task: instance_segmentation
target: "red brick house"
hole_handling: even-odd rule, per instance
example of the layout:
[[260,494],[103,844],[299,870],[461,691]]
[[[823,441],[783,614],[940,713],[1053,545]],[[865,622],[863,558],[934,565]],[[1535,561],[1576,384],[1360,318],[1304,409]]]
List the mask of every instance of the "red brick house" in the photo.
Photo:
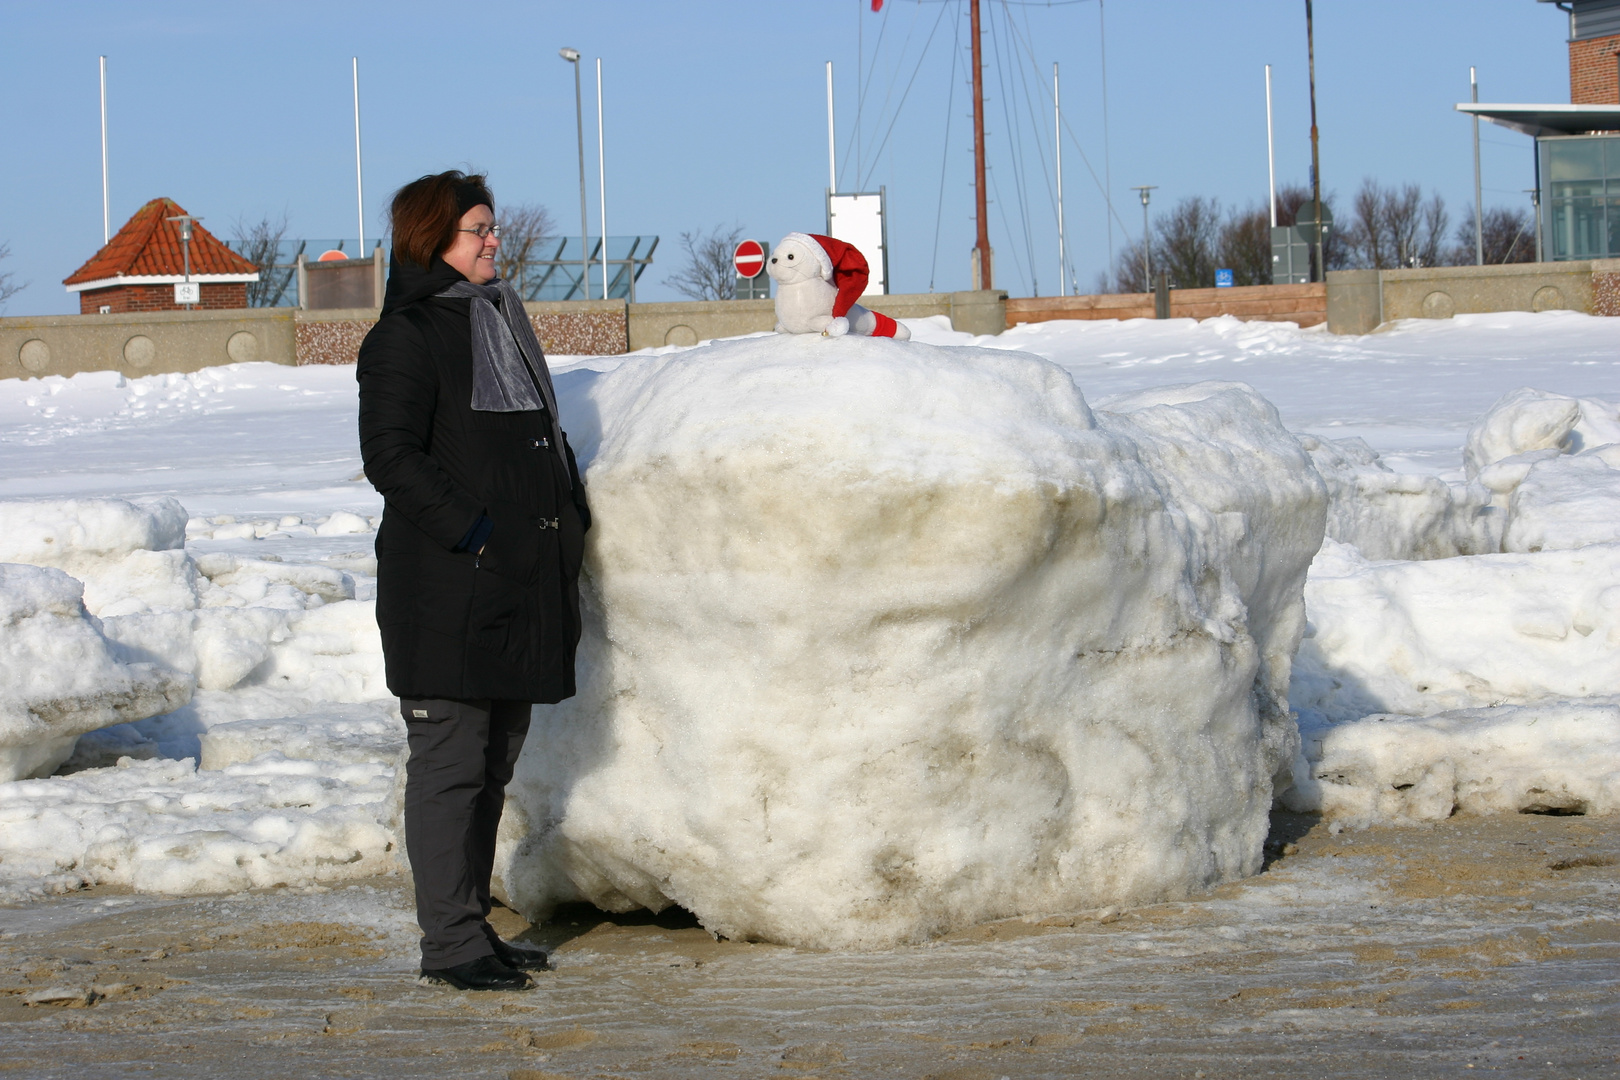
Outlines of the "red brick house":
[[[175,284],[185,281],[185,265],[179,222],[166,220],[187,213],[170,198],[157,198],[142,206],[108,243],[63,282],[69,292],[79,293],[81,314],[184,310],[184,305],[175,302]],[[192,307],[203,309],[247,308],[246,284],[259,280],[258,268],[230,249],[199,224],[194,224],[189,245],[190,280],[199,284],[200,300]]]

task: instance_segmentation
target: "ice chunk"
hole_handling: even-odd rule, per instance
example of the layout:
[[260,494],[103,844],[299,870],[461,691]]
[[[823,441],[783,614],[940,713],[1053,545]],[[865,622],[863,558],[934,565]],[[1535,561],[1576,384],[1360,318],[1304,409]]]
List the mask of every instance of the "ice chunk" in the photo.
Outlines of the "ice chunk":
[[22,500],[0,502],[0,561],[53,566],[71,571],[80,559],[117,559],[136,551],[162,551],[183,547],[188,516],[179,502],[171,497],[139,503],[118,499]]
[[1175,897],[1259,869],[1275,770],[1286,771],[1298,739],[1283,697],[1303,620],[1303,574],[1323,535],[1326,497],[1321,481],[1270,405],[1244,386],[1211,384],[1139,395],[1094,415],[1063,370],[1028,354],[868,339],[768,336],[627,361],[577,392],[603,427],[588,477],[597,526],[589,536],[580,696],[538,713],[510,800],[500,863],[504,894],[531,916],[576,897],[616,910],[681,903],[724,935],[816,946],[882,946],[997,917]]
[[1469,429],[1464,450],[1464,465],[1470,479],[1491,463],[1529,451],[1552,448],[1569,454],[1607,444],[1620,443],[1620,419],[1614,404],[1593,399],[1577,398],[1526,387],[1505,394]]
[[402,768],[406,749],[406,729],[393,698],[379,704],[338,706],[331,705],[291,717],[268,719],[249,719],[215,725],[202,735],[199,769],[218,770],[275,752],[294,759],[345,763],[380,762]]
[[1532,463],[1513,490],[1503,550],[1517,552],[1573,549],[1592,544],[1620,543],[1620,471],[1606,460],[1605,450],[1620,450],[1620,446],[1572,456],[1562,455]]
[[1571,551],[1473,556],[1421,562],[1368,562],[1351,548],[1329,540],[1313,563],[1305,592],[1311,629],[1296,656],[1290,699],[1305,723],[1340,722],[1385,712],[1419,715],[1503,703],[1530,703],[1561,698],[1620,694],[1620,545],[1598,545]]
[[337,536],[364,533],[372,531],[372,527],[368,518],[348,511],[337,511],[315,529],[316,536]]
[[82,605],[80,583],[59,570],[14,564],[0,564],[0,781],[50,772],[72,754],[76,737],[85,732],[170,711],[188,702],[194,685],[190,677],[155,663],[121,664],[97,621],[87,616]]
[[1519,812],[1601,814],[1620,813],[1620,699],[1610,697],[1532,705],[1452,711],[1425,718],[1373,715],[1354,722],[1305,733],[1305,774],[1284,799],[1296,810],[1320,810],[1326,817],[1358,826],[1380,821],[1403,823],[1442,820],[1456,812]]
[[[1326,535],[1342,543],[1353,545],[1369,559],[1430,559],[1499,551],[1505,513],[1490,505],[1490,495],[1467,488],[1455,489],[1437,477],[1394,473],[1361,438],[1335,440],[1301,433],[1300,439],[1326,484],[1330,500]],[[1503,468],[1492,465],[1485,473]]]
[[107,634],[131,660],[153,660],[194,675],[203,690],[226,690],[249,686],[272,687],[317,700],[352,702],[373,700],[387,695],[374,602],[342,601],[306,611],[276,607],[228,607],[124,616],[103,620]]

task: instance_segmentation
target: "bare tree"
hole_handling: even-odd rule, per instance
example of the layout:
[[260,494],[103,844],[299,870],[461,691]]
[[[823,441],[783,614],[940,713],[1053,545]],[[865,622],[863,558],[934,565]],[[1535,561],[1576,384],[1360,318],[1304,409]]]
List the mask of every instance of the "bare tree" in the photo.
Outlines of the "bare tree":
[[[14,282],[14,273],[9,272],[0,272],[0,310],[2,310],[11,297],[27,287],[28,282],[18,283]],[[0,243],[0,263],[10,256],[9,243]]]
[[1217,245],[1216,260],[1219,266],[1233,271],[1234,284],[1241,286],[1271,284],[1272,260],[1268,210],[1263,206],[1253,206],[1242,210],[1234,209],[1221,226]]
[[1418,184],[1384,188],[1371,178],[1366,178],[1354,200],[1355,220],[1345,233],[1355,262],[1365,268],[1386,269],[1441,265],[1447,253],[1443,250],[1450,217],[1438,192],[1426,201]]
[[1173,288],[1214,287],[1216,247],[1220,230],[1220,205],[1217,199],[1193,196],[1183,199],[1155,222],[1157,252],[1154,262],[1155,269],[1166,273]]
[[663,282],[683,294],[695,300],[727,300],[735,298],[736,271],[732,260],[737,244],[744,235],[743,227],[734,227],[727,232],[724,225],[717,225],[707,236],[700,231],[680,233],[680,245],[688,258],[687,266]]
[[246,284],[248,307],[275,307],[281,305],[292,282],[296,267],[287,264],[297,257],[295,252],[286,263],[280,262],[282,244],[289,225],[285,214],[277,218],[265,217],[249,225],[239,218],[234,224],[231,248],[259,269],[260,280]]
[[[1533,216],[1528,210],[1494,207],[1485,211],[1482,217],[1484,261],[1485,265],[1533,262],[1535,258],[1535,230]],[[1475,261],[1475,234],[1472,204],[1465,208],[1454,237],[1456,245],[1452,252],[1453,265],[1473,265]]]
[[[1264,206],[1234,209],[1222,217],[1218,201],[1195,196],[1184,199],[1152,222],[1154,274],[1164,270],[1175,288],[1213,287],[1216,268],[1232,269],[1236,285],[1270,284],[1272,263],[1269,212]],[[1152,285],[1144,279],[1141,239],[1130,241],[1118,252],[1112,274],[1099,274],[1098,291],[1149,292]],[[1278,190],[1278,224],[1294,226],[1298,209],[1313,198],[1309,187],[1290,184]],[[1329,227],[1324,238],[1324,261],[1330,271],[1352,265],[1347,245],[1336,229]],[[1323,203],[1330,216],[1334,208],[1334,196],[1324,193]]]
[[534,287],[538,287],[538,275],[531,275],[530,264],[539,254],[544,242],[557,236],[555,222],[545,206],[531,203],[510,205],[500,210],[501,240],[496,259],[499,276],[511,283],[520,295],[529,300],[530,277],[535,276]]

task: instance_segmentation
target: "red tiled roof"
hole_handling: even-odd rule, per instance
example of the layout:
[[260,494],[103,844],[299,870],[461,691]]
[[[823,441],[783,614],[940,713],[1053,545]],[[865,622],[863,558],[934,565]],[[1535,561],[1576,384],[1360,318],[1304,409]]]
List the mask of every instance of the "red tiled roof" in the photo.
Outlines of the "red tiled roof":
[[[179,276],[185,269],[178,222],[164,220],[187,213],[170,198],[157,198],[140,208],[106,245],[64,281],[65,286],[126,276]],[[251,274],[259,269],[219,241],[200,224],[194,224],[190,247],[190,267],[192,275]]]

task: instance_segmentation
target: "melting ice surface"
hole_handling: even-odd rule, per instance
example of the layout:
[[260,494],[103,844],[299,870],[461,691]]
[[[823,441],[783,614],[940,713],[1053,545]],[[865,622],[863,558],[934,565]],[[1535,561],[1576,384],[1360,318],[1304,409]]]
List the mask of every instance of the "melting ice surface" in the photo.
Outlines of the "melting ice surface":
[[[1617,801],[1616,528],[1620,321],[1549,312],[1408,322],[1363,338],[1232,320],[1038,324],[976,339],[929,319],[910,323],[917,343],[961,347],[966,378],[926,379],[904,363],[852,370],[841,360],[793,379],[763,363],[722,384],[681,375],[701,350],[553,360],[566,421],[608,520],[592,553],[595,612],[580,700],[540,715],[506,835],[507,891],[532,910],[575,894],[612,906],[680,901],[729,932],[824,943],[881,943],[996,914],[1084,902],[1060,884],[1084,866],[1124,898],[1179,892],[1250,868],[1274,781],[1285,801],[1353,823],[1527,807],[1612,813]],[[0,383],[0,499],[178,499],[186,511],[183,549],[146,539],[71,559],[7,550],[0,561],[44,563],[85,583],[79,639],[99,620],[106,662],[166,669],[200,687],[181,710],[85,734],[59,776],[0,784],[0,891],[13,897],[102,879],[172,893],[366,875],[393,864],[401,729],[382,684],[369,603],[377,497],[359,475],[353,369],[253,364],[127,381],[111,372]],[[1136,820],[1109,771],[1135,769],[1149,793],[1197,772],[1197,754],[1170,736],[1201,730],[1236,769],[1230,782]],[[1304,619],[1290,624],[1290,562],[1323,493],[1329,539],[1304,585]],[[1098,643],[1150,642],[1159,632],[1164,676],[1111,682]],[[1134,569],[1074,495],[1088,486],[1157,558]],[[833,896],[886,898],[846,923],[800,888],[822,869]],[[1041,715],[1094,716],[1111,709],[1107,739],[1041,728]],[[568,718],[608,686],[624,692],[585,742]],[[936,740],[902,769],[876,750],[919,730]],[[568,778],[541,758],[541,734],[585,763]],[[1160,394],[1155,389],[1207,381],[1247,383],[1264,402],[1231,388]],[[1305,735],[1293,757],[1279,699],[1284,686]],[[752,743],[707,700],[754,716]],[[1042,676],[1070,649],[1075,686]],[[778,339],[765,337],[710,350],[737,358]],[[766,849],[765,837],[805,852],[802,868]],[[1114,556],[1119,582],[1085,568]],[[753,415],[751,387],[776,403]],[[778,793],[767,834],[765,791]]]

